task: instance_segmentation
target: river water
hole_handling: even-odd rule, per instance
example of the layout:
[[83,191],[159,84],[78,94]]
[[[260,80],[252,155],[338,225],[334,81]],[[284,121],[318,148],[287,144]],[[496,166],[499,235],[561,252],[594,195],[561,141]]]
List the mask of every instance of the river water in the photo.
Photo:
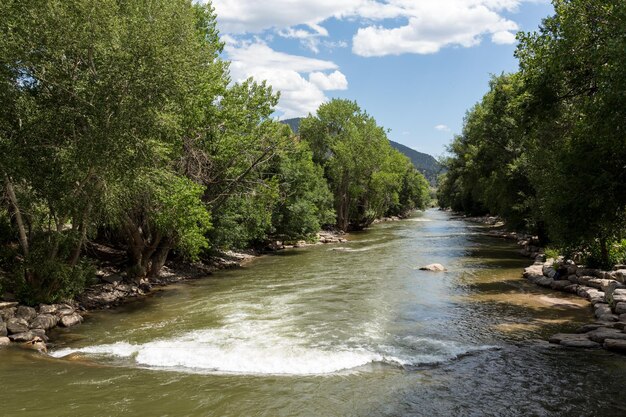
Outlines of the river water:
[[[521,279],[522,268],[530,262],[517,254],[515,245],[483,235],[484,227],[452,218],[447,213],[431,210],[403,221],[380,224],[363,233],[354,234],[348,243],[291,250],[255,260],[245,267],[169,288],[118,310],[92,313],[81,326],[55,333],[50,357],[15,349],[0,350],[0,416],[296,416],[511,416],[526,415],[599,416],[626,415],[626,358],[603,351],[572,351],[551,346],[542,341],[552,333],[571,330],[592,319],[590,308],[580,299],[539,289]],[[435,262],[446,265],[447,273],[418,271],[419,266]]]

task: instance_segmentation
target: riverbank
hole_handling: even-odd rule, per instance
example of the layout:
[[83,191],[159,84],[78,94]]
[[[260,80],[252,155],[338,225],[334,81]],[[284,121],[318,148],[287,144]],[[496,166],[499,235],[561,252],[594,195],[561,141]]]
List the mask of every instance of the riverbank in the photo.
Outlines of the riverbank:
[[602,348],[619,353],[626,354],[626,265],[616,265],[609,271],[584,267],[562,257],[546,259],[545,251],[540,245],[538,237],[527,234],[509,231],[502,229],[505,225],[499,218],[491,216],[464,217],[465,220],[492,226],[499,229],[486,232],[490,236],[515,241],[521,247],[520,254],[534,260],[533,264],[523,270],[523,277],[537,286],[578,296],[588,301],[596,320],[579,327],[575,333],[559,333],[549,337],[549,342],[571,348]]
[[[204,262],[187,263],[183,262],[169,262],[162,270],[158,277],[145,278],[137,282],[129,279],[123,270],[109,265],[98,270],[96,277],[97,282],[89,286],[74,299],[54,304],[41,304],[35,307],[21,305],[15,301],[0,301],[0,347],[14,345],[46,353],[50,331],[57,327],[73,327],[83,322],[84,318],[90,311],[108,309],[148,296],[158,288],[162,289],[173,284],[208,276],[219,270],[241,267],[265,254],[283,250],[299,248],[315,245],[342,243],[347,241],[345,233],[333,231],[319,231],[314,242],[299,241],[294,244],[285,244],[279,241],[273,241],[261,250],[233,251],[220,252]],[[100,247],[99,250],[112,252],[111,248]]]

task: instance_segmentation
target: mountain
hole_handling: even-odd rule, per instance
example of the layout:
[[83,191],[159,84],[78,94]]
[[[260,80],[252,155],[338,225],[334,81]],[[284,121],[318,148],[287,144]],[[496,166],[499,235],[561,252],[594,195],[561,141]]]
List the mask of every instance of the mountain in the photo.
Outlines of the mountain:
[[438,161],[432,156],[415,150],[399,143],[390,140],[391,146],[409,158],[417,169],[422,172],[431,185],[436,185],[438,175],[443,172],[444,169]]
[[[417,169],[424,174],[424,175],[432,186],[436,184],[437,177],[444,169],[433,156],[420,152],[401,144],[390,140],[391,146],[409,158]],[[302,118],[293,118],[291,119],[282,120],[281,122],[290,126],[294,133],[299,134],[299,128]]]

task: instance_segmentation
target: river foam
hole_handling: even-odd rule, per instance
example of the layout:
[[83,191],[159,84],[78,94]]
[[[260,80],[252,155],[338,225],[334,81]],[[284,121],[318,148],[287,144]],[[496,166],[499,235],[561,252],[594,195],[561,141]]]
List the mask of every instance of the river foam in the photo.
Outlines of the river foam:
[[384,363],[394,366],[414,366],[441,363],[473,352],[493,348],[489,346],[474,347],[461,345],[454,342],[440,341],[424,338],[409,338],[398,344],[378,346],[374,349],[361,347],[304,346],[295,340],[274,340],[270,343],[253,344],[245,341],[229,341],[225,343],[209,339],[206,331],[197,331],[177,338],[158,340],[143,344],[137,344],[122,342],[77,348],[63,348],[50,353],[53,357],[62,358],[75,353],[82,353],[101,360],[105,357],[128,359],[140,366],[173,369],[184,372],[286,375],[311,375],[330,374],[361,367],[373,363]]

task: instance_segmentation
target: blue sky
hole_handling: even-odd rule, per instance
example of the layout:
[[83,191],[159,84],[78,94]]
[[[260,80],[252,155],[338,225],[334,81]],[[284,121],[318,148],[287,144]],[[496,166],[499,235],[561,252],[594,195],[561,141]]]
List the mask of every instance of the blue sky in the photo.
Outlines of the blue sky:
[[231,60],[231,74],[235,81],[252,76],[259,80],[267,80],[282,96],[275,116],[282,118],[305,116],[310,112],[314,113],[319,104],[333,97],[355,100],[384,127],[390,129],[390,139],[435,156],[442,155],[454,134],[460,132],[465,112],[486,93],[491,74],[515,71],[518,65],[514,57],[516,30],[533,31],[553,10],[548,0],[287,0],[213,0],[218,17],[218,26],[225,42],[225,58]]

